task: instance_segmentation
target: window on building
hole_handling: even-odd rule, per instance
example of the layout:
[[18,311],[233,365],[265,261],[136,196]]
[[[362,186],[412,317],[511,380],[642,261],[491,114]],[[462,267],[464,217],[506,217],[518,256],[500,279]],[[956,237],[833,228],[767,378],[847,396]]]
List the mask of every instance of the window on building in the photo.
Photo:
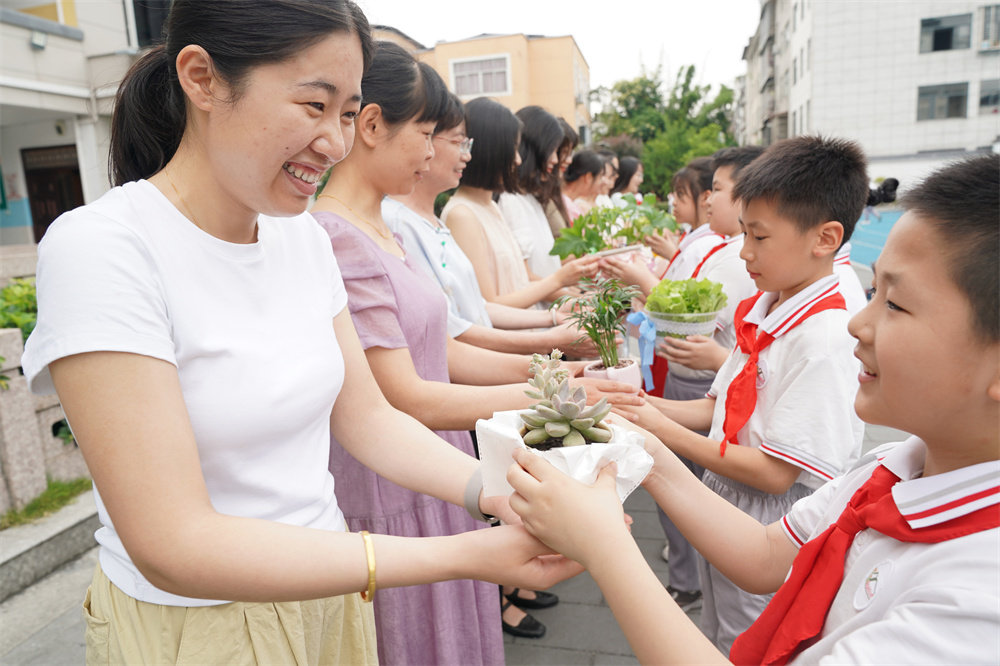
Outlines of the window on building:
[[807,69],[811,69],[811,63],[812,59],[811,52],[811,38],[807,40],[806,51],[806,57]]
[[968,83],[942,85],[921,87],[918,90],[918,106],[917,121],[951,118],[965,118],[967,113]]
[[138,43],[139,47],[147,47],[162,42],[163,27],[166,22],[172,0],[133,0],[133,5]]
[[797,116],[797,112],[793,111],[792,114],[792,136],[796,136],[798,133]]
[[995,114],[1000,113],[1000,79],[994,79],[981,81],[980,89],[979,114]]
[[920,53],[970,48],[971,42],[972,13],[953,16],[925,19],[921,20]]
[[983,26],[980,50],[985,50],[1000,49],[1000,4],[981,7],[982,24]]
[[792,27],[793,33],[797,29],[798,5],[794,3],[793,7],[792,18]]
[[807,134],[807,120],[805,107],[800,105],[799,110],[800,134]]
[[811,100],[807,100],[806,105],[806,114],[807,122],[805,130],[808,133],[812,131],[811,118],[812,118],[811,113]]
[[455,93],[460,96],[475,95],[493,95],[510,93],[508,82],[509,58],[505,56],[500,56],[474,60],[452,61],[452,69]]
[[792,79],[793,85],[797,83],[798,77],[798,59],[793,58],[792,69]]

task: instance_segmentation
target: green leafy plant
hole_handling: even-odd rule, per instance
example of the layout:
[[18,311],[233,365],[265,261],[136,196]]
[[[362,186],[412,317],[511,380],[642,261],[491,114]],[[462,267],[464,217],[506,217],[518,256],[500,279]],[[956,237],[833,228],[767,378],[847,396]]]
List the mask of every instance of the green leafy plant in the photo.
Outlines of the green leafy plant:
[[715,312],[724,308],[727,302],[727,296],[722,290],[722,284],[706,279],[687,279],[685,280],[663,280],[651,290],[646,302],[646,308],[650,311],[669,314],[694,314]]
[[36,289],[33,279],[14,279],[0,291],[0,328],[20,328],[23,339],[25,342],[36,325],[37,315]]
[[562,446],[577,446],[594,442],[603,443],[610,441],[612,434],[610,430],[602,421],[610,412],[611,408],[605,397],[591,407],[587,406],[586,389],[580,385],[570,392],[568,371],[560,368],[561,353],[557,348],[548,356],[534,354],[529,368],[532,376],[528,383],[534,388],[525,391],[527,396],[541,401],[520,414],[523,424],[521,436],[527,446],[540,450],[545,450]]
[[[9,382],[10,378],[8,376],[0,374],[0,390],[7,390],[9,387]],[[0,356],[0,365],[6,360],[5,357]]]
[[561,230],[559,238],[555,239],[551,253],[565,259],[571,255],[579,257],[621,244],[628,245],[641,243],[644,238],[663,228],[676,229],[676,223],[673,217],[656,206],[654,197],[650,197],[641,204],[637,203],[634,195],[629,194],[623,196],[624,206],[595,207],[576,218],[571,226]]
[[586,278],[580,282],[583,296],[562,296],[553,303],[553,307],[559,307],[568,301],[571,305],[571,310],[566,319],[574,323],[596,346],[605,368],[615,368],[619,363],[617,337],[618,332],[624,335],[626,330],[623,318],[630,307],[632,298],[641,297],[641,291],[635,286],[625,285],[613,277],[594,279]]
[[76,440],[67,422],[64,418],[53,426],[53,434],[61,440],[64,445],[76,445]]

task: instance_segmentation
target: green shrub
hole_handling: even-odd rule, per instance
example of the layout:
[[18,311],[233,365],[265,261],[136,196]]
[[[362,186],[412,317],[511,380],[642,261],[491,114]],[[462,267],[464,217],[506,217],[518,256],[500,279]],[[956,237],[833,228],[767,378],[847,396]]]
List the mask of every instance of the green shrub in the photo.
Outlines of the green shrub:
[[0,328],[17,328],[21,330],[25,342],[36,325],[37,318],[37,311],[36,288],[33,279],[14,279],[0,291]]

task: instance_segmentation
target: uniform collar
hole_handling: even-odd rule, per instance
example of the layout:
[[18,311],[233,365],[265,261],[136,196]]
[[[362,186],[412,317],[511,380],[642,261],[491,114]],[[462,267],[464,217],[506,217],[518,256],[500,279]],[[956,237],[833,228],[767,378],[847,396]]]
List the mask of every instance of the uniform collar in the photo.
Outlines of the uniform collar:
[[708,224],[704,224],[696,229],[684,235],[678,246],[681,251],[695,241],[701,238],[712,235],[714,233]]
[[942,523],[968,514],[987,506],[994,506],[1000,503],[1000,461],[990,461],[928,477],[921,477],[926,453],[926,444],[917,437],[911,437],[888,452],[881,460],[882,464],[902,480],[891,489],[898,509],[911,528],[916,529]]
[[778,299],[778,292],[762,292],[754,305],[744,318],[744,321],[758,325],[759,329],[777,338],[790,329],[803,318],[810,308],[824,298],[839,292],[839,278],[834,273],[811,284],[767,315],[769,307]]
[[851,245],[849,242],[843,244],[841,248],[837,252],[834,259],[834,265],[850,265],[850,259]]

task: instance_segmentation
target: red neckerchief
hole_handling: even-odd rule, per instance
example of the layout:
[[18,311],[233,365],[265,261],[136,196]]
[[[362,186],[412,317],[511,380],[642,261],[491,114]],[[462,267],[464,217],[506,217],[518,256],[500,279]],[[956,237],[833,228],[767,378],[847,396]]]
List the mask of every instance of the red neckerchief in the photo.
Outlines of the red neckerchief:
[[724,437],[720,445],[720,456],[724,456],[728,443],[738,444],[737,436],[754,411],[757,400],[758,355],[777,338],[794,328],[813,315],[829,309],[846,309],[845,300],[839,292],[839,280],[832,275],[806,288],[812,292],[818,292],[814,297],[805,292],[796,296],[796,300],[805,300],[800,306],[779,321],[773,331],[761,330],[758,336],[758,325],[744,320],[746,316],[765,292],[760,292],[756,295],[741,302],[735,313],[734,324],[738,349],[749,356],[741,371],[736,375],[728,386],[725,404]]
[[914,529],[899,511],[891,490],[900,478],[880,463],[869,479],[856,491],[836,522],[801,548],[793,561],[791,573],[756,622],[734,642],[730,654],[731,661],[736,664],[786,665],[805,643],[819,635],[843,579],[845,559],[857,533],[865,529],[871,529],[902,542],[936,543],[1000,527],[1000,516],[995,505],[987,506],[950,520]]
[[[711,231],[707,224],[689,233],[685,232],[678,241],[678,250],[668,263],[667,267],[661,275],[660,280],[664,279],[671,266],[686,248],[685,243],[686,240],[692,242],[706,236],[716,235],[722,238],[726,237]],[[699,234],[698,230],[706,229],[706,233]]]

